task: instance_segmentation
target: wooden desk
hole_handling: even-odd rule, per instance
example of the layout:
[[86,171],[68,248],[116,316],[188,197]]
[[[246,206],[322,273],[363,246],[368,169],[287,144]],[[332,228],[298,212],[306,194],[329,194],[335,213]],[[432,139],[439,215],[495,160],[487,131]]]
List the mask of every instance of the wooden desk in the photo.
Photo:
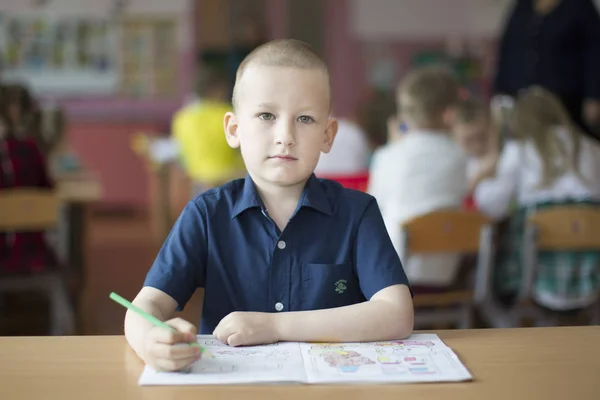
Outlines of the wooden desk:
[[102,188],[100,182],[93,174],[86,172],[77,172],[75,173],[64,173],[60,174],[54,178],[55,180],[59,196],[62,200],[68,203],[88,203],[100,200],[102,195]]
[[600,327],[512,329],[506,330],[441,331],[437,333],[459,356],[474,377],[474,382],[439,384],[320,386],[301,385],[287,386],[201,386],[179,387],[139,387],[137,382],[143,366],[130,349],[122,336],[103,337],[99,336],[20,338],[0,338],[0,386],[3,399],[118,399],[166,400],[171,399],[272,399],[277,400],[316,399],[416,399],[439,400],[526,399],[537,400],[570,399],[583,400],[600,398]]
[[78,330],[82,331],[80,310],[83,306],[82,302],[84,298],[83,294],[86,282],[86,268],[89,249],[89,235],[90,205],[102,199],[102,186],[97,176],[90,171],[61,172],[54,177],[59,197],[64,204],[61,217],[63,226],[61,230],[64,235],[61,239],[60,247],[70,272],[69,288],[78,311]]

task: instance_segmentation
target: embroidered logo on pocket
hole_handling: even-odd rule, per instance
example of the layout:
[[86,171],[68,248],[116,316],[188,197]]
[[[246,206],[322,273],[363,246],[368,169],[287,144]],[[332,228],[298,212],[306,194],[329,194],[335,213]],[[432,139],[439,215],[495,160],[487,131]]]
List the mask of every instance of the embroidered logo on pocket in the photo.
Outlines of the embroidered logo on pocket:
[[342,279],[335,282],[335,291],[339,294],[341,294],[345,292],[347,288],[346,283],[348,282],[344,279]]

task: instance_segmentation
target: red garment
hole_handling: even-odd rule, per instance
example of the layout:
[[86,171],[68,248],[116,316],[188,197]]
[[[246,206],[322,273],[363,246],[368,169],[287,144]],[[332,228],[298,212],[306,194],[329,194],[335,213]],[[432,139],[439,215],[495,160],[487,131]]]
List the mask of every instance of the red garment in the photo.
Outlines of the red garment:
[[318,178],[328,179],[340,183],[343,187],[360,191],[366,192],[368,187],[369,175],[368,171],[353,175],[347,175],[345,176],[341,175],[337,176],[333,175],[319,175]]
[[472,195],[467,196],[464,201],[463,204],[463,208],[470,211],[477,211],[477,207],[474,198],[475,197],[471,194]]
[[[11,188],[28,187],[52,188],[52,184],[49,178],[45,159],[38,146],[33,140],[16,138],[10,138],[0,139],[0,190]],[[0,273],[24,273],[41,271],[56,265],[56,257],[46,242],[44,232],[0,232]]]

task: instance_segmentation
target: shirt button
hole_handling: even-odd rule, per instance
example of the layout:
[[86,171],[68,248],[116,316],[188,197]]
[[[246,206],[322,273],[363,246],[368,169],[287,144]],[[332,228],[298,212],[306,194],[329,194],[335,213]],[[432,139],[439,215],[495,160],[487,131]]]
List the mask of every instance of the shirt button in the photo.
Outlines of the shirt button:
[[285,249],[286,245],[287,244],[283,241],[279,241],[277,244],[277,247],[282,250]]
[[281,302],[277,302],[275,305],[276,312],[277,311],[281,311],[283,310],[284,306]]

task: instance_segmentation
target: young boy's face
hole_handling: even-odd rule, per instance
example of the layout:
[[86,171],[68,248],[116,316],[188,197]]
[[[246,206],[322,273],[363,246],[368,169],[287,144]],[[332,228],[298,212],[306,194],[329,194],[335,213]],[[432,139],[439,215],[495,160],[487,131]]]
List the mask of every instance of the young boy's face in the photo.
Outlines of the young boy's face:
[[489,149],[490,141],[489,124],[486,118],[481,117],[470,123],[455,123],[453,130],[454,137],[457,142],[469,156],[476,158],[486,155]]
[[228,143],[233,147],[241,146],[241,152],[248,170],[255,182],[280,186],[291,186],[305,183],[316,167],[321,152],[326,153],[330,151],[337,129],[337,122],[329,117],[330,102],[329,84],[326,74],[318,69],[302,69],[286,67],[275,67],[249,64],[236,88],[236,107],[235,114],[229,113],[224,117]]

